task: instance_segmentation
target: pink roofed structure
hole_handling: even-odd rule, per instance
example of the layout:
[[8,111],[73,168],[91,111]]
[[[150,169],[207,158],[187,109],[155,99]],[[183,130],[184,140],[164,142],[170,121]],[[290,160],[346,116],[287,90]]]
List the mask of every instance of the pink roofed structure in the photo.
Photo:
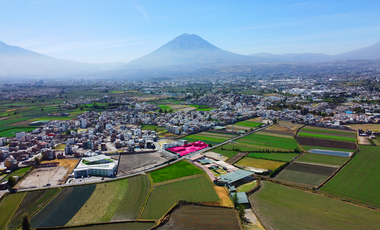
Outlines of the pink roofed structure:
[[203,149],[208,147],[208,144],[205,143],[200,141],[196,141],[196,142],[191,143],[180,146],[169,148],[167,150],[174,152],[178,154],[180,154],[180,156],[183,156],[196,151]]

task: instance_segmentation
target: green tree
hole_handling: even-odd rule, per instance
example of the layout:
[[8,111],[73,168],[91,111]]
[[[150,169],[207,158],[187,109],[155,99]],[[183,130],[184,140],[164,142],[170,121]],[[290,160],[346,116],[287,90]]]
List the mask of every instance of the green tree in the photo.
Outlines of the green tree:
[[162,113],[163,111],[161,107],[159,110],[159,113]]
[[27,215],[25,215],[23,216],[22,225],[22,230],[30,230],[30,225],[29,220]]
[[232,201],[234,205],[235,209],[238,205],[238,197],[236,191],[232,197]]
[[34,160],[36,164],[36,166],[39,166],[41,162],[39,158],[37,157],[35,157]]
[[43,107],[42,109],[41,107],[41,111],[44,111]]
[[15,177],[11,176],[8,178],[8,185],[11,189],[12,188],[17,184],[17,181]]
[[240,219],[243,220],[244,220],[245,216],[245,209],[243,205],[241,203],[238,207],[238,214]]

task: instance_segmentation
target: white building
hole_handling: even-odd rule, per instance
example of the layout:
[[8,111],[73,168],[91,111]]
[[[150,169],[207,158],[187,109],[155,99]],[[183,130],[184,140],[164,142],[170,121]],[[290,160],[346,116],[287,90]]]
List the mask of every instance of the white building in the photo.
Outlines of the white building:
[[103,155],[96,155],[98,156],[86,157],[82,158],[81,162],[78,165],[74,170],[74,177],[76,178],[84,176],[92,176],[111,177],[115,175],[118,163],[118,161],[114,160],[107,156]]

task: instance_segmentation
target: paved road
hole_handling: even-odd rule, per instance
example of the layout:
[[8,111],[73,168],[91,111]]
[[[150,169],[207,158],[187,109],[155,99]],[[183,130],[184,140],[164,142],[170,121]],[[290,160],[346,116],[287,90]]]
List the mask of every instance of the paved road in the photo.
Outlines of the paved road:
[[[167,165],[175,163],[184,159],[189,159],[194,156],[201,154],[229,143],[240,138],[244,137],[253,133],[258,132],[273,125],[274,124],[270,124],[261,128],[243,134],[235,137],[224,142],[217,144],[212,147],[208,147],[197,151],[186,155],[186,156],[181,157],[166,150],[161,148],[161,146],[156,142],[154,143],[157,149],[170,155],[174,156],[177,159],[168,163],[164,163],[151,168],[127,175],[115,177],[116,178],[108,178],[106,177],[102,180],[102,177],[93,177],[81,179],[82,178],[76,178],[73,183],[68,183],[60,185],[51,186],[48,188],[57,187],[63,187],[82,184],[101,182],[99,181],[109,181],[118,180],[120,179],[132,177],[138,175],[158,169]],[[26,191],[37,190],[41,188],[30,188],[28,189],[21,189],[17,191]]]

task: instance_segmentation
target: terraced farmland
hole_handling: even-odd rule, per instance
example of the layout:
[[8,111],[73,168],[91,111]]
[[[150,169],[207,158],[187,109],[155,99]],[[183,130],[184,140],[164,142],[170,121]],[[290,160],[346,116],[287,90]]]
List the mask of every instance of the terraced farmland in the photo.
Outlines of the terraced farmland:
[[261,189],[257,192],[250,196],[250,200],[255,204],[254,207],[258,212],[263,221],[274,229],[292,230],[297,229],[303,229],[318,230],[323,229],[327,230],[366,229],[376,229],[380,223],[380,212],[361,207],[319,195],[295,189],[264,181],[263,180]]
[[92,185],[87,185],[63,188],[60,193],[30,220],[32,228],[39,227],[46,227],[63,226],[67,224],[71,219],[82,207],[93,193],[97,185],[91,184]]
[[23,215],[26,215],[30,217],[31,216],[36,212],[58,192],[58,188],[54,188],[52,189],[48,189],[36,191],[27,192],[25,197],[21,203],[17,210],[13,216],[7,228],[12,228],[10,229],[17,228],[21,224]]
[[158,228],[159,230],[180,229],[207,229],[230,230],[240,230],[239,221],[236,212],[232,209],[225,208],[211,207],[189,205],[185,205],[174,211],[170,218],[169,222],[162,226]]
[[196,174],[200,174],[204,172],[203,171],[190,163],[186,161],[181,161],[174,164],[168,166],[164,168],[151,172],[150,175],[155,183],[156,183],[177,178],[188,176]]
[[24,198],[26,194],[27,193],[15,193],[17,194],[12,194],[8,195],[1,200],[0,207],[0,214],[1,212],[0,219],[0,229],[5,229],[12,216]]
[[380,207],[380,198],[379,194],[380,188],[379,178],[380,172],[380,147],[368,146],[361,145],[359,152],[355,154],[351,161],[333,178],[325,185],[320,190],[339,196],[354,200],[358,202],[373,206]]
[[148,200],[143,212],[142,219],[158,219],[162,216],[176,203],[180,200],[193,201],[219,201],[219,198],[212,186],[210,182],[206,176],[196,178],[187,180],[159,186],[155,187],[153,191]]

